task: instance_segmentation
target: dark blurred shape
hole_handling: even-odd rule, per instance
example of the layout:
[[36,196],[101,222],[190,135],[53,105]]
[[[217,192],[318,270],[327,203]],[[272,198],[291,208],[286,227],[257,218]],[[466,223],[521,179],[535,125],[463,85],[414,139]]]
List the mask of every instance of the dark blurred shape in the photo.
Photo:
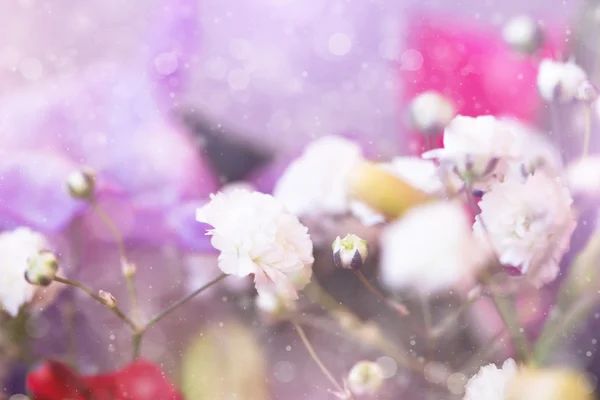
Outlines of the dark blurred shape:
[[27,364],[19,362],[12,365],[4,381],[1,393],[6,395],[9,397],[13,395],[26,393],[26,376],[28,372]]
[[203,115],[195,113],[182,116],[184,124],[189,127],[214,170],[220,177],[223,184],[244,179],[254,171],[272,160],[274,151],[259,140],[253,143],[246,139],[242,139],[243,135],[219,121],[213,120]]

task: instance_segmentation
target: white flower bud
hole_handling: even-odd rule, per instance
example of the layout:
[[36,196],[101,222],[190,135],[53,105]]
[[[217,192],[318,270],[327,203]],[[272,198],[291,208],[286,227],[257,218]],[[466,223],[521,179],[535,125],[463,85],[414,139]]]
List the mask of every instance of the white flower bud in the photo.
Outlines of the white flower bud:
[[543,99],[549,102],[555,101],[564,103],[572,101],[576,99],[580,86],[587,80],[587,76],[586,72],[573,62],[558,62],[548,59],[543,59],[540,65],[537,80],[538,91]]
[[35,256],[28,258],[28,267],[25,273],[25,278],[30,284],[38,286],[47,286],[51,284],[55,277],[58,270],[59,266],[56,256],[51,252],[47,250],[41,250]]
[[90,167],[85,167],[70,174],[67,179],[67,185],[70,195],[75,198],[88,200],[93,197],[95,190],[95,173]]
[[357,395],[374,394],[380,389],[384,381],[384,372],[380,365],[374,362],[368,361],[361,361],[355,364],[348,374],[347,381],[349,387],[352,392]]
[[124,259],[121,262],[122,270],[123,275],[127,278],[132,278],[130,277],[136,276],[135,275],[137,271],[137,265]]
[[412,102],[410,106],[410,117],[413,128],[427,135],[431,135],[441,133],[446,126],[452,120],[456,113],[455,107],[447,98],[435,91],[426,91],[417,96]]
[[586,80],[580,85],[577,91],[576,98],[577,100],[588,103],[593,103],[598,97],[598,91],[596,87],[590,82]]
[[541,26],[531,17],[524,15],[520,15],[512,18],[505,24],[503,31],[503,40],[514,50],[521,53],[529,54],[533,53],[539,49],[543,42],[544,36]]
[[332,246],[334,263],[337,267],[347,269],[352,269],[356,270],[361,268],[368,256],[368,247],[366,241],[353,234],[347,234],[345,238],[341,239],[338,235]]
[[98,293],[99,298],[102,300],[103,304],[109,308],[115,308],[117,304],[115,297],[110,293],[102,290],[101,289]]

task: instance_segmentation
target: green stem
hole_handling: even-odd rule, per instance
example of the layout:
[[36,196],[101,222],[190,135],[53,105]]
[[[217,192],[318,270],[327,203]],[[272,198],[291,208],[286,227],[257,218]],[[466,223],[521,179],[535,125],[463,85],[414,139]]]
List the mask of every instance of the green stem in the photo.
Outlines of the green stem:
[[133,329],[134,331],[138,329],[137,325],[118,308],[117,306],[113,307],[109,307],[105,304],[103,299],[98,296],[95,292],[86,286],[78,282],[59,277],[55,277],[54,281],[58,282],[78,288],[86,293],[95,300],[110,310],[120,319]]
[[180,300],[176,302],[155,316],[141,328],[137,329],[133,337],[133,353],[134,359],[138,357],[140,353],[142,340],[145,333],[148,329],[170,314],[172,312],[198,295],[224,279],[229,275],[223,273],[211,281],[196,290]]
[[400,317],[404,317],[410,315],[408,308],[403,304],[391,301],[384,296],[377,288],[373,286],[360,270],[355,270],[354,272],[361,282],[371,293],[375,295],[379,301],[387,305],[397,313]]
[[[117,226],[107,212],[99,205],[95,199],[91,199],[91,204],[93,209],[100,219],[110,231],[117,245],[121,260],[121,268],[123,269],[124,266],[129,263],[124,240],[122,235]],[[138,316],[138,308],[137,293],[135,287],[135,281],[134,274],[126,273],[124,275],[127,282],[127,287],[130,299],[130,303],[134,316]]]
[[294,320],[291,321],[297,332],[306,349],[313,360],[317,365],[326,377],[329,380],[339,393],[346,393],[346,391],[338,382],[333,375],[318,356],[316,352],[307,337],[305,332],[301,326]]

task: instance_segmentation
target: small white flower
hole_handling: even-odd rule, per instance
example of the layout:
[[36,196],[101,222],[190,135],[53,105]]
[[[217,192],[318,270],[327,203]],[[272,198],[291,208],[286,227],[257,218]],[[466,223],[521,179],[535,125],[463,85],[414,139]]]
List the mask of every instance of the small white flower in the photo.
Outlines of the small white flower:
[[515,267],[528,276],[529,280],[538,287],[554,280],[558,272],[560,259],[568,249],[571,235],[575,228],[576,222],[571,207],[572,199],[568,191],[557,178],[552,178],[542,173],[537,173],[523,182],[510,180],[494,185],[492,190],[485,194],[479,204],[481,211],[473,227],[476,235],[485,241],[489,240],[502,264]]
[[433,134],[440,133],[452,119],[456,115],[456,110],[453,104],[445,97],[439,93],[434,91],[427,91],[420,94],[411,102],[410,109],[410,116],[413,127],[423,133],[428,134]]
[[560,153],[556,147],[546,136],[539,132],[534,128],[515,119],[503,119],[502,123],[506,125],[512,132],[515,138],[513,154],[519,154],[521,157],[509,160],[508,174],[512,178],[524,181],[527,177],[535,172],[543,172],[550,176],[561,176],[563,172],[563,165]]
[[481,367],[477,374],[469,379],[466,386],[466,391],[463,400],[504,400],[505,391],[510,380],[514,378],[517,373],[517,366],[514,360],[508,358],[504,363],[501,369],[498,368],[493,364]]
[[274,196],[285,205],[287,209],[295,215],[299,216],[319,214],[323,213],[340,214],[346,213],[349,209],[348,182],[348,176],[353,167],[363,160],[361,151],[358,145],[344,138],[335,136],[325,136],[309,144],[305,149],[302,155],[290,164],[277,183],[274,190]]
[[572,61],[566,62],[559,62],[548,59],[544,59],[540,64],[537,80],[538,91],[543,99],[549,102],[555,101],[562,102],[569,102],[575,99],[581,86],[587,79],[587,75],[584,70]]
[[542,29],[536,20],[526,15],[519,15],[510,19],[503,28],[502,36],[506,43],[516,51],[527,54],[535,52],[539,48],[543,41],[543,33]]
[[384,376],[384,372],[381,366],[374,362],[365,360],[359,362],[354,365],[348,374],[347,380],[350,390],[357,395],[373,394],[377,393],[383,384],[385,379]]
[[219,268],[225,273],[242,277],[253,274],[256,288],[259,294],[272,291],[291,299],[297,299],[297,286],[294,281],[301,273],[303,269],[310,268],[314,260],[312,253],[313,246],[305,226],[300,223],[298,218],[288,212],[281,203],[271,196],[266,194],[239,189],[236,189],[226,194],[220,193],[212,195],[209,203],[197,211],[197,220],[209,224],[214,228],[207,232],[212,236],[211,243],[220,253],[218,261]]
[[381,280],[388,288],[399,290],[410,287],[414,287],[426,294],[451,287],[462,280],[471,278],[478,268],[484,265],[488,254],[485,244],[480,243],[472,234],[469,218],[461,203],[453,202],[438,202],[417,207],[408,212],[405,216],[388,226],[382,233],[381,242],[382,251],[381,260]]
[[573,162],[567,168],[567,177],[570,188],[573,194],[600,195],[600,156],[589,156]]
[[48,244],[46,240],[42,235],[27,228],[19,228],[15,230],[4,232],[0,234],[0,256],[1,260],[0,267],[0,303],[3,309],[11,315],[16,317],[21,306],[33,300],[37,287],[28,283],[25,278],[25,274],[29,266],[28,262],[30,258],[38,255],[40,251],[48,248]]
[[464,180],[479,181],[505,173],[507,160],[518,158],[519,154],[515,152],[515,138],[513,133],[506,124],[492,116],[481,116],[476,118],[461,116],[456,116],[444,131],[444,148],[431,150],[421,156],[426,159],[438,159],[442,165],[448,165],[455,169],[459,176]]

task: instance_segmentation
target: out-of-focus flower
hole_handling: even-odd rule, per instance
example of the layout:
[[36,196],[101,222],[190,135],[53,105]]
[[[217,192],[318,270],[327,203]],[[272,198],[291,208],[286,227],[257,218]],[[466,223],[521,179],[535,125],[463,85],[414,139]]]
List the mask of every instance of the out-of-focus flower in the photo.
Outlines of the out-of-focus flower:
[[353,393],[360,396],[368,394],[376,394],[384,383],[384,372],[381,366],[375,362],[367,361],[361,361],[356,363],[349,372],[347,378],[347,382],[350,389]]
[[26,281],[25,275],[29,267],[28,261],[34,257],[38,256],[40,251],[48,248],[48,243],[42,235],[27,228],[19,228],[12,231],[4,232],[0,234],[0,253],[2,260],[1,264],[0,283],[0,303],[3,309],[11,315],[16,317],[21,306],[29,302],[33,299],[36,287]]
[[353,234],[347,234],[343,239],[338,236],[332,245],[333,257],[334,263],[338,268],[351,269],[360,269],[368,256],[368,246],[366,241]]
[[571,192],[575,195],[600,195],[600,156],[589,156],[572,162],[567,168],[567,178]]
[[58,261],[53,252],[41,249],[38,253],[33,255],[28,258],[28,267],[25,273],[25,278],[30,284],[38,286],[47,286],[51,284],[55,277],[59,267]]
[[263,318],[269,322],[278,321],[287,318],[292,311],[294,311],[296,306],[295,301],[291,300],[272,291],[266,291],[261,294],[256,296],[255,303]]
[[462,179],[470,182],[481,181],[491,177],[496,177],[505,173],[508,160],[516,158],[519,154],[515,152],[515,137],[511,130],[499,120],[492,116],[483,116],[475,118],[460,116],[456,116],[444,131],[444,148],[425,152],[422,156],[427,159],[437,158],[441,164],[449,165],[454,168]]
[[505,395],[508,383],[517,373],[517,366],[514,360],[507,359],[500,370],[497,366],[493,364],[481,367],[478,373],[474,376],[470,378],[466,386],[466,391],[463,400],[506,400]]
[[477,270],[485,264],[488,251],[472,234],[468,215],[462,204],[454,202],[438,202],[414,208],[399,220],[384,229],[381,239],[382,254],[381,263],[381,280],[387,287],[398,290],[413,287],[426,294],[447,288],[471,277]]
[[80,199],[91,199],[94,195],[96,178],[93,169],[86,167],[70,174],[67,178],[67,187],[71,196]]
[[563,173],[563,165],[560,153],[556,146],[544,135],[531,126],[515,119],[503,119],[502,122],[513,134],[515,138],[514,149],[514,153],[519,155],[519,157],[508,162],[509,166],[508,174],[512,178],[524,181],[527,177],[535,172],[542,172],[550,176],[561,176]]
[[574,400],[592,400],[596,397],[593,394],[593,388],[588,378],[583,374],[575,371],[563,369],[544,369],[522,368],[517,371],[516,375],[509,379],[504,390],[506,400],[561,400],[565,399]]
[[146,360],[137,360],[121,369],[111,373],[88,376],[82,376],[62,363],[51,361],[46,362],[40,367],[27,375],[27,387],[34,399],[55,400],[82,400],[93,398],[127,399],[132,400],[153,400],[157,399],[172,400],[183,400],[183,397],[157,366]]
[[579,85],[575,98],[580,101],[588,103],[593,103],[598,97],[598,89],[589,81],[587,80]]
[[537,81],[538,91],[544,100],[550,102],[556,101],[561,102],[568,102],[576,99],[577,94],[580,87],[587,79],[587,75],[584,70],[572,61],[564,62],[560,62],[549,59],[545,59],[540,63]]
[[211,243],[219,252],[219,267],[225,273],[241,277],[253,274],[258,295],[271,290],[291,299],[297,299],[296,289],[291,279],[303,269],[311,267],[314,260],[312,253],[313,246],[305,226],[301,224],[297,218],[286,210],[283,204],[270,195],[237,189],[226,194],[220,193],[211,196],[211,201],[197,211],[197,220],[213,226],[207,233],[212,236]]
[[533,53],[539,49],[544,40],[544,36],[542,28],[538,22],[530,16],[524,15],[519,15],[510,19],[505,25],[502,32],[503,38],[508,45],[512,47],[515,51],[527,54]]
[[348,176],[354,166],[362,160],[361,148],[356,144],[344,138],[335,136],[327,136],[310,143],[306,148],[302,155],[291,163],[278,181],[274,190],[274,196],[283,203],[290,212],[299,216],[324,213],[341,214],[347,212],[349,207],[348,188]]
[[570,239],[576,225],[576,220],[571,209],[572,199],[568,190],[558,178],[549,177],[541,172],[531,176],[524,182],[509,180],[494,185],[491,191],[487,192],[479,203],[481,214],[477,216],[473,228],[476,235],[483,241],[490,241],[502,264],[518,268],[535,285],[539,287],[554,280],[559,270],[559,262],[569,246]]
[[427,91],[416,96],[410,106],[410,115],[411,123],[414,129],[427,135],[434,135],[442,132],[443,130],[456,114],[456,110],[451,102],[441,94],[435,91]]
[[[506,44],[496,27],[486,27],[459,20],[440,13],[436,15],[428,11],[419,11],[408,16],[406,47],[418,62],[415,68],[405,68],[401,63],[399,72],[402,82],[402,109],[403,113],[417,94],[432,90],[439,92],[453,103],[458,114],[467,116],[492,115],[500,117],[508,116],[531,122],[535,121],[541,110],[542,102],[535,86],[538,68],[529,58],[517,53]],[[564,33],[564,28],[548,26],[545,32],[545,41],[537,53],[544,58],[561,51],[565,42],[562,37]],[[415,154],[420,154],[423,150],[426,140],[419,132],[407,132],[406,147]]]

